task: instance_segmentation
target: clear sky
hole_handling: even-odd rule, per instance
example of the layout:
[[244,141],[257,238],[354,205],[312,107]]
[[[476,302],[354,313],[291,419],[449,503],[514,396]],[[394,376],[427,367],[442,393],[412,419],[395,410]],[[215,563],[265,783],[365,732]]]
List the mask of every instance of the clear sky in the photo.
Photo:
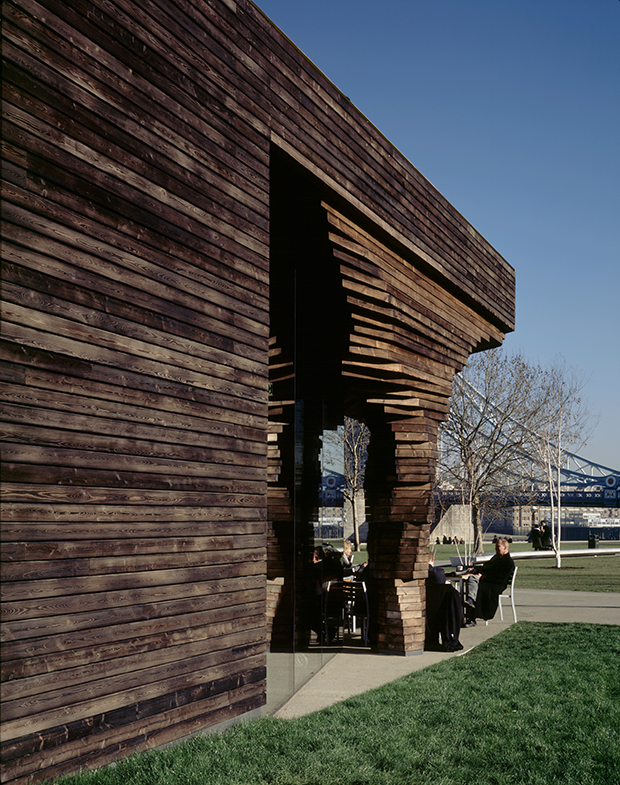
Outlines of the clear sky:
[[585,374],[587,382],[584,392],[596,421],[592,435],[579,455],[620,471],[620,0],[258,0],[257,5],[515,268],[517,277],[517,327],[504,344],[509,351],[520,350],[530,361],[546,364],[559,357]]

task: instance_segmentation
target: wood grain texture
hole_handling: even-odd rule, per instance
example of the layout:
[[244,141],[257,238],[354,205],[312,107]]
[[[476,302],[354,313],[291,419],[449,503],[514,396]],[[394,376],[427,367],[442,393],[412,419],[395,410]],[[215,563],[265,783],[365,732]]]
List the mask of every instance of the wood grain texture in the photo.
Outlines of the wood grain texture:
[[[249,0],[73,0],[14,0],[3,5],[3,250],[0,355],[0,444],[3,474],[2,573],[3,782],[24,783],[105,763],[241,716],[265,703],[265,637],[286,629],[276,611],[294,607],[287,571],[292,510],[288,446],[298,374],[287,335],[273,335],[274,245],[273,183],[275,166],[300,166],[317,181],[317,236],[351,328],[340,332],[336,389],[377,414],[393,470],[374,496],[374,519],[385,524],[374,545],[381,614],[374,640],[390,651],[416,648],[423,630],[423,579],[430,480],[435,467],[437,427],[446,414],[452,376],[474,350],[497,344],[514,324],[514,270]],[[270,401],[268,381],[278,389]]]

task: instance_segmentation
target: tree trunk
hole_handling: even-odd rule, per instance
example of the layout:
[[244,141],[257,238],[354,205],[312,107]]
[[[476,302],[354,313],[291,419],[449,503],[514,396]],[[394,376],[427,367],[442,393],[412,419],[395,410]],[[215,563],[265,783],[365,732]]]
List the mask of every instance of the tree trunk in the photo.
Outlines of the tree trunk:
[[353,523],[355,543],[355,551],[360,553],[361,547],[359,537],[359,526],[357,514],[357,495],[355,491],[354,491],[351,498]]
[[478,502],[472,499],[471,508],[472,524],[474,536],[474,553],[478,554],[483,552],[482,529],[482,522]]

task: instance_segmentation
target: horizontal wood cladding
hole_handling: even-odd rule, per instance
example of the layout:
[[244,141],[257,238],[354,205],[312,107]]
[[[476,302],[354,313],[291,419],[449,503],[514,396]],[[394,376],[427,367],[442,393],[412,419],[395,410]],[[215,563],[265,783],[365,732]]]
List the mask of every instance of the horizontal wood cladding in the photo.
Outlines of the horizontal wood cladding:
[[[493,316],[504,329],[511,329],[514,323],[514,271],[410,163],[403,158],[327,79],[266,20],[250,2],[239,2],[231,10],[223,4],[216,10],[184,2],[175,4],[174,15],[165,3],[126,7],[118,3],[118,14],[142,32],[142,40],[134,33],[130,41],[124,41],[123,58],[132,64],[132,75],[121,74],[130,84],[142,74],[152,74],[162,67],[163,47],[162,14],[165,14],[165,38],[173,37],[178,53],[173,76],[182,85],[190,72],[194,80],[198,51],[205,51],[211,67],[199,76],[199,85],[192,84],[195,93],[202,87],[211,107],[238,112],[239,122],[250,137],[252,128],[280,139],[318,171],[340,185],[343,192],[365,196],[360,201],[421,252],[424,261]],[[124,31],[103,16],[93,23],[92,39],[117,46]],[[186,96],[178,96],[179,106],[192,101]],[[76,12],[66,11],[67,24]]]
[[28,782],[113,760],[122,754],[174,740],[262,706],[265,692],[267,377],[269,302],[269,131],[245,94],[236,64],[196,18],[180,20],[173,6],[19,1],[3,8],[3,204],[2,334],[0,345],[1,456],[3,473],[2,558],[2,779],[8,782]]
[[[48,731],[30,735],[2,745],[3,753],[7,763],[2,768],[2,775],[8,772],[25,778],[16,782],[24,782],[53,760],[55,764],[48,769],[50,777],[75,770],[75,759],[79,756],[86,768],[91,768],[140,749],[149,749],[178,739],[261,707],[258,695],[265,685],[265,667],[253,667],[250,659],[248,670],[233,676],[223,675],[212,682],[137,702],[123,710],[111,710],[85,721],[78,720],[55,727]],[[138,736],[134,729],[139,724]]]
[[[272,134],[274,142],[312,168],[318,176],[328,180],[341,195],[350,194],[353,200],[419,254],[420,259],[479,307],[505,332],[514,329],[514,270],[471,226],[447,201],[351,104],[286,38],[274,35],[266,19],[259,32],[265,47],[265,58],[271,61],[265,68],[271,77],[272,98],[275,110]],[[256,20],[250,6],[247,12]]]
[[[381,639],[389,650],[414,645],[422,633],[418,562],[424,558],[425,502],[436,456],[436,428],[446,413],[451,379],[473,349],[498,343],[514,322],[514,273],[508,264],[249,0],[73,0],[16,0],[3,5],[3,250],[0,355],[0,444],[3,474],[2,557],[2,779],[15,785],[92,766],[187,735],[261,707],[265,690],[265,637],[282,593],[282,552],[274,532],[292,515],[278,436],[288,421],[295,370],[288,348],[272,339],[272,380],[283,389],[268,423],[268,391],[274,146],[283,152],[280,175],[293,159],[321,182],[320,245],[343,288],[338,300],[352,317],[337,382],[383,413],[395,437],[394,487],[377,501],[377,519],[389,522],[377,563],[377,577],[385,582]],[[270,609],[266,620],[268,504],[270,519]]]
[[[471,352],[481,344],[500,344],[504,335],[476,312],[415,267],[415,257],[399,255],[384,245],[374,236],[327,203],[323,203],[330,229],[329,237],[335,260],[339,265],[341,278],[352,320],[348,354],[343,360],[343,373],[366,385],[367,402],[382,405],[388,412],[405,416],[422,412],[428,416],[434,413],[438,421],[447,416],[453,374],[462,368]],[[407,446],[397,447],[397,458],[425,457],[418,444],[414,450]]]

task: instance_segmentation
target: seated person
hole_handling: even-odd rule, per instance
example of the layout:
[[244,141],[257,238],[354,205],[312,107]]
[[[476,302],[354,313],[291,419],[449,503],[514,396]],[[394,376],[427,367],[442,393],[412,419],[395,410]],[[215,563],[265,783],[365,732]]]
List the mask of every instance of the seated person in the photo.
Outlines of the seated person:
[[512,577],[515,565],[513,560],[509,553],[509,544],[505,538],[499,538],[495,546],[495,556],[489,561],[479,566],[472,567],[466,583],[465,609],[466,613],[466,627],[475,626],[477,617],[487,620],[493,618],[497,610],[500,595],[505,589]]
[[546,521],[541,521],[541,527],[540,546],[542,550],[550,550],[552,547],[552,533],[550,527]]
[[342,580],[343,572],[339,554],[330,544],[326,543],[322,546],[318,546],[313,549],[310,566],[307,574],[306,597],[306,603],[309,627],[317,634],[317,643],[330,642],[335,636],[336,632],[333,627],[328,629],[325,619],[326,592],[330,582]]
[[426,629],[425,650],[454,651],[462,650],[463,646],[459,641],[460,629],[462,625],[462,609],[459,593],[447,580],[443,569],[434,565],[434,560],[431,556],[429,567],[429,573],[426,582]]
[[353,575],[361,573],[367,565],[367,562],[356,565],[353,563],[352,550],[352,544],[350,540],[346,539],[343,542],[343,553],[341,561],[342,562],[343,576],[345,580],[350,579]]

